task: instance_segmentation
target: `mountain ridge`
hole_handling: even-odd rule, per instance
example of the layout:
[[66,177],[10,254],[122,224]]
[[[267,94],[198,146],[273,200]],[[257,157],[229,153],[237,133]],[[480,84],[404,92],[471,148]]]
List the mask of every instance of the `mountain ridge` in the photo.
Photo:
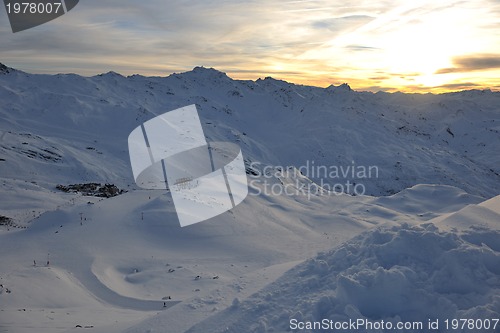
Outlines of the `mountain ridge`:
[[[117,159],[112,164],[120,170],[118,174],[106,167],[108,175],[119,174],[118,181],[108,177],[81,177],[77,179],[62,179],[57,183],[94,181],[103,182],[120,182],[131,185],[126,139],[131,130],[152,117],[185,105],[196,103],[208,141],[228,141],[240,144],[247,158],[267,165],[299,167],[313,161],[318,165],[328,166],[349,165],[353,162],[366,166],[377,165],[381,171],[379,179],[364,179],[367,194],[378,195],[392,194],[419,183],[441,183],[462,188],[473,194],[491,197],[500,192],[500,158],[493,153],[500,150],[500,93],[484,91],[469,91],[439,95],[389,94],[351,91],[348,85],[324,88],[297,85],[273,79],[250,81],[234,80],[214,69],[196,67],[193,71],[161,77],[124,76],[114,73],[91,77],[84,77],[72,74],[56,75],[28,74],[14,70],[0,78],[0,115],[3,119],[0,127],[4,140],[9,137],[18,143],[0,146],[2,155],[17,153],[30,145],[19,137],[27,133],[44,141],[34,150],[68,150],[68,158],[61,157],[61,161],[82,164],[79,158],[94,152],[84,149],[90,146]],[[93,174],[92,168],[83,166],[76,173]],[[0,168],[20,159],[12,157],[1,164]],[[474,180],[461,179],[464,173],[471,173]],[[325,182],[334,185],[337,179],[329,179]]]
[[273,80],[276,82],[281,82],[295,86],[300,86],[334,90],[339,88],[348,91],[372,93],[373,94],[394,94],[417,95],[444,95],[468,92],[473,93],[489,93],[500,94],[500,91],[494,91],[490,88],[486,89],[475,89],[473,88],[439,93],[425,92],[403,92],[399,91],[389,92],[381,90],[376,92],[352,89],[348,83],[343,83],[336,86],[332,83],[326,87],[314,86],[316,85],[298,84],[270,76],[266,76],[255,80],[245,79],[234,79],[228,76],[226,72],[217,69],[212,67],[196,66],[191,70],[180,72],[174,72],[165,76],[155,75],[149,76],[145,76],[139,73],[127,75],[126,76],[114,71],[110,71],[90,76],[85,76],[74,73],[44,74],[34,74],[10,67],[0,62],[0,72],[4,71],[7,73],[12,72],[16,72],[33,75],[73,75],[86,78],[101,77],[109,74],[126,78],[136,77],[149,78],[167,78],[171,76],[175,76],[190,73],[211,73],[220,76],[224,76],[234,81],[251,82],[257,82],[266,80]]

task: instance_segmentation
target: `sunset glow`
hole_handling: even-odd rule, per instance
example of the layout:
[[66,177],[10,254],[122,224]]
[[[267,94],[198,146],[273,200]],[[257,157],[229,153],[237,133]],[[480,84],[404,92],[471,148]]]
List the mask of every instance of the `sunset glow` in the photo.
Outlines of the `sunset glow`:
[[456,1],[369,1],[357,0],[347,3],[320,0],[274,1],[175,1],[167,3],[163,1],[98,1],[88,0],[83,2],[72,12],[48,24],[15,34],[10,31],[5,12],[1,14],[0,33],[2,37],[0,62],[21,70],[37,73],[64,73],[71,72],[84,75],[93,75],[112,70],[125,75],[136,74],[162,76],[189,70],[196,66],[213,67],[236,79],[254,79],[270,76],[295,83],[321,86],[336,85],[346,82],[355,90],[422,92],[442,92],[469,89],[485,89],[500,90],[500,2],[496,0]]

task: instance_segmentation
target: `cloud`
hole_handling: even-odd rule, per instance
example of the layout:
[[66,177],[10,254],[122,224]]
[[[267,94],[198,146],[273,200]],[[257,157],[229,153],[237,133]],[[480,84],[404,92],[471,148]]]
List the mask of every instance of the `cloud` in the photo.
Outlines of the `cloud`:
[[[486,87],[480,84],[472,82],[453,82],[429,87],[424,85],[409,85],[400,90],[407,92],[428,93],[430,92],[435,93],[451,92],[474,89],[486,89],[495,88],[491,86]],[[399,91],[399,89],[388,89],[388,91]]]
[[[162,0],[137,1],[127,0],[85,0],[69,13],[54,21],[14,35],[7,24],[0,25],[0,60],[13,67],[30,72],[45,73],[72,72],[85,75],[93,75],[111,70],[124,74],[162,75],[189,70],[198,65],[217,68],[236,78],[254,79],[268,75],[298,83],[326,86],[332,83],[349,82],[353,88],[376,86],[396,86],[412,84],[441,84],[445,79],[421,78],[423,72],[429,77],[438,69],[443,72],[485,71],[493,67],[498,68],[496,54],[500,52],[497,35],[500,12],[497,0],[478,0],[474,2],[455,0],[408,2],[387,0],[338,2],[327,0],[174,0],[166,2]],[[448,70],[448,59],[471,50],[481,50],[482,59],[459,57]],[[489,73],[481,72],[474,79],[460,74],[462,81],[478,81]],[[7,22],[6,12],[0,9],[0,22]],[[499,84],[490,76],[486,77],[492,85]]]
[[448,68],[443,68],[436,71],[436,74],[442,74],[453,73],[466,72],[486,70],[496,69],[500,69],[500,54],[479,54],[475,55],[460,56],[453,58],[453,63],[454,67]]
[[347,28],[352,29],[359,27],[374,19],[374,17],[366,15],[348,15],[350,16],[337,17],[314,21],[311,26],[315,29],[326,29],[334,32],[338,32]]
[[372,81],[381,81],[386,80],[391,78],[388,76],[376,76],[374,77],[373,77],[368,78]]
[[375,51],[380,49],[380,48],[368,46],[360,45],[348,45],[344,47],[346,48],[345,49],[352,51]]
[[451,83],[438,86],[438,88],[440,88],[448,90],[464,90],[477,87],[480,87],[480,85],[475,83],[469,82],[463,82],[459,83]]
[[394,88],[380,86],[376,85],[371,85],[373,86],[368,86],[357,89],[355,90],[359,91],[363,91],[374,92],[374,93],[379,92],[393,92],[397,90]]

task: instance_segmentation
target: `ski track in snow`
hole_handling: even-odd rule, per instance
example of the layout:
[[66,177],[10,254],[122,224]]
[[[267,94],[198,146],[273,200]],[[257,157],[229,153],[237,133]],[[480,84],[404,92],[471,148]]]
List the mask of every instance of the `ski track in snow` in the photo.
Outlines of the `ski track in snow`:
[[[123,308],[140,311],[158,311],[163,309],[167,309],[181,302],[179,301],[165,301],[143,300],[120,295],[107,287],[89,270],[82,267],[82,270],[77,270],[72,272],[75,277],[95,296],[100,300],[119,308]],[[166,307],[163,306],[165,302]]]

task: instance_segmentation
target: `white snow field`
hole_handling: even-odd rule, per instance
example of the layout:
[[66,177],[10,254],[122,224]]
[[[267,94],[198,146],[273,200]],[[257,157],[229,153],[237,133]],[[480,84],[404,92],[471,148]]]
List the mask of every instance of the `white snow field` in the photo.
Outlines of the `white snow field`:
[[[500,231],[497,226],[500,219],[500,195],[483,204],[468,206],[444,219],[440,217],[425,223],[415,224],[387,224],[363,233],[331,251],[323,253],[298,265],[278,280],[241,303],[237,302],[226,310],[193,327],[189,332],[284,332],[321,323],[323,331],[360,332],[379,331],[372,329],[367,323],[389,323],[385,330],[402,332],[413,331],[428,332],[428,322],[439,321],[440,331],[446,331],[445,322],[450,319],[463,318],[479,320],[484,324],[489,319],[498,319],[500,312]],[[337,323],[362,321],[356,328],[336,329],[330,322],[322,323],[325,318]],[[421,327],[396,329],[398,323],[423,323]],[[498,325],[489,329],[467,328],[459,331],[481,331],[500,332]],[[143,323],[135,332],[147,331]],[[321,329],[304,329],[308,332],[315,332]]]
[[[354,92],[346,85],[323,88],[295,85],[270,78],[254,81],[233,80],[217,70],[198,67],[189,72],[165,77],[122,76],[113,72],[93,77],[83,77],[71,74],[33,75],[0,65],[0,332],[62,333],[83,331],[104,333],[181,332],[500,332],[500,324],[492,326],[500,311],[500,92],[468,91],[440,95]],[[231,142],[241,146],[251,190],[247,198],[232,210],[204,222],[181,228],[170,192],[141,189],[134,183],[126,141],[131,131],[158,114],[196,103],[207,142]],[[423,329],[374,329],[298,328],[325,319],[337,323],[360,320],[379,323],[423,323]],[[113,184],[128,192],[109,198],[62,192],[55,186],[85,183]],[[474,319],[478,326],[453,329],[453,319]],[[440,327],[428,330],[429,320]]]

